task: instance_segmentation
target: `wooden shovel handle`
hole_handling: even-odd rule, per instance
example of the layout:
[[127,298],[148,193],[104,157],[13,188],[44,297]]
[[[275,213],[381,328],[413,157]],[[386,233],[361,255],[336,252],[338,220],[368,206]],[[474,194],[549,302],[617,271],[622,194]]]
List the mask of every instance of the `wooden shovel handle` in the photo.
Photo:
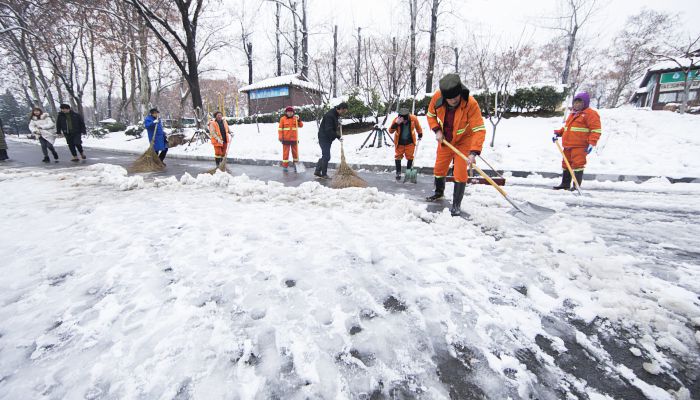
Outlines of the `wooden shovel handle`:
[[573,170],[561,146],[558,141],[554,142],[562,156],[566,166],[571,175],[573,181],[579,193],[580,193],[580,187],[577,178],[576,178]]
[[[482,171],[479,167],[472,163],[472,167],[491,185],[503,196],[508,199],[507,193],[499,186],[486,174]],[[468,157],[466,156],[460,151],[447,141],[443,140],[441,144],[445,145],[466,161],[468,161]]]

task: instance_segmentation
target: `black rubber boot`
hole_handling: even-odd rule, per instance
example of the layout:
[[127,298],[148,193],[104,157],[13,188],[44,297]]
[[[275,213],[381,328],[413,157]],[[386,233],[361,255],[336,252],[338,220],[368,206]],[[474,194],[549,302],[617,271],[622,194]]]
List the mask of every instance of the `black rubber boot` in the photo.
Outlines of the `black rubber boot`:
[[53,154],[53,155],[55,162],[58,162],[59,158],[58,154],[54,149]]
[[[582,170],[576,170],[578,171],[574,171],[574,175],[579,185],[580,186],[581,186],[583,178],[584,171]],[[576,190],[576,188],[574,184],[571,188],[572,192]]]
[[215,157],[215,163],[217,167],[219,166],[222,160],[223,159],[219,157]]
[[562,181],[560,185],[558,186],[553,187],[554,190],[563,190],[561,189],[569,190],[571,186],[571,181],[572,177],[568,169],[563,171],[562,176]]
[[445,177],[435,177],[435,191],[434,195],[431,196],[426,198],[427,201],[436,201],[441,199],[444,198],[445,181]]
[[401,160],[395,160],[396,174],[396,179],[397,181],[401,179]]
[[413,160],[407,160],[407,169],[411,169],[413,166]]
[[461,216],[461,204],[464,194],[466,186],[466,183],[462,182],[454,182],[453,200],[452,205],[450,212],[452,216]]
[[42,162],[46,163],[50,163],[50,160],[48,156],[45,156],[42,161]]

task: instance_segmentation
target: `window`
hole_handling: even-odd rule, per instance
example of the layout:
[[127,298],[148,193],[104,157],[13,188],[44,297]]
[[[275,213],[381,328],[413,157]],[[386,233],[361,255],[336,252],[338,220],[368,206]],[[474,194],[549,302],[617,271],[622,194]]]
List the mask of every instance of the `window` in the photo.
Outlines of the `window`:
[[669,103],[676,102],[677,98],[677,92],[668,92],[666,93],[660,93],[659,96],[658,102],[661,103]]
[[697,99],[698,97],[698,91],[691,91],[689,92],[688,101],[692,101]]

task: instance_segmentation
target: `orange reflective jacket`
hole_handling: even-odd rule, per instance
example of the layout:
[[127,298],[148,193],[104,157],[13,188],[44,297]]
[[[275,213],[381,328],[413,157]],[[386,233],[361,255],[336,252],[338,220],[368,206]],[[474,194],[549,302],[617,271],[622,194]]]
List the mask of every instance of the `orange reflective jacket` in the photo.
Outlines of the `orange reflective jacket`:
[[[469,151],[480,153],[485,139],[486,130],[479,106],[473,96],[469,96],[466,100],[463,98],[455,111],[453,136],[451,142],[453,145],[458,146],[469,142]],[[441,130],[445,116],[447,105],[446,99],[443,99],[440,90],[437,90],[431,99],[426,116],[430,127],[434,131]]]
[[298,131],[297,127],[303,127],[303,123],[301,120],[297,120],[296,115],[290,118],[285,115],[280,118],[278,132],[279,140],[284,141],[298,141]]
[[[409,115],[410,126],[410,130],[412,138],[413,144],[417,143],[416,131],[417,132],[422,135],[423,133],[422,128],[416,116],[412,115]],[[397,117],[393,120],[391,125],[389,129],[389,132],[394,134],[394,141],[395,145],[398,145],[400,137],[400,130],[395,127]]]
[[596,146],[602,132],[600,118],[598,112],[590,108],[587,108],[579,112],[574,112],[570,113],[563,128],[555,131],[558,136],[563,136],[563,146],[566,148],[588,147],[590,145]]
[[[216,147],[224,147],[223,135],[221,131],[220,133],[219,125],[215,119],[210,121],[209,126],[209,130],[212,144]],[[230,143],[230,129],[226,120],[224,118],[223,122],[225,130],[226,140],[227,143]]]

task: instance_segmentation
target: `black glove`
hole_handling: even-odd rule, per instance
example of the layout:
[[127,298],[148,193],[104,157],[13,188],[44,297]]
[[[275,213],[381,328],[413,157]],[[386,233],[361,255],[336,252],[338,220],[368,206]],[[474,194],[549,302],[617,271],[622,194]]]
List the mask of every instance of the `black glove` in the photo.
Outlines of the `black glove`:
[[421,140],[423,136],[423,134],[421,133],[418,134],[418,139]]

